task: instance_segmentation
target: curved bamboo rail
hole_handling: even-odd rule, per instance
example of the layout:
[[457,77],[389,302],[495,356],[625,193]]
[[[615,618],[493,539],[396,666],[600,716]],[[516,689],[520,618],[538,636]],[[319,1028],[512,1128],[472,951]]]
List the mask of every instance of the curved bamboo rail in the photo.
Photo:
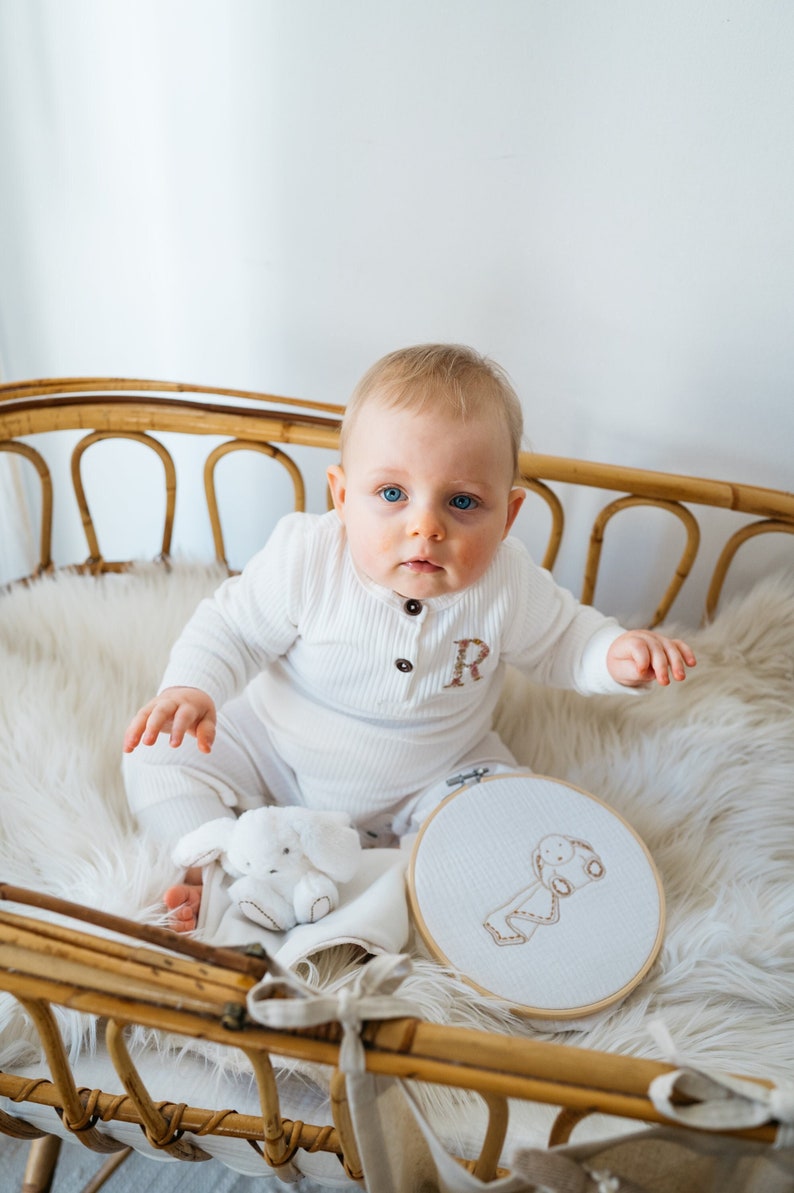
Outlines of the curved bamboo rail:
[[[128,561],[110,562],[101,548],[80,475],[80,460],[88,445],[117,437],[143,443],[159,454],[165,469],[165,509],[161,557],[168,559],[172,538],[178,479],[169,453],[158,437],[162,433],[223,440],[207,452],[204,466],[206,503],[217,558],[225,563],[225,548],[214,478],[216,462],[230,453],[245,450],[267,455],[287,469],[293,481],[295,510],[305,507],[305,486],[302,471],[287,449],[298,446],[338,451],[341,406],[245,390],[148,380],[101,378],[65,378],[14,383],[0,386],[0,451],[13,452],[32,465],[41,489],[40,554],[35,574],[52,569],[51,542],[54,495],[47,461],[27,440],[48,432],[87,432],[71,456],[73,487],[88,546],[88,559],[73,564],[93,573],[123,570]],[[699,551],[700,528],[695,511],[698,507],[731,511],[739,520],[730,530],[709,579],[704,614],[710,619],[716,610],[730,565],[743,543],[761,534],[794,532],[794,494],[753,485],[584,461],[535,453],[520,454],[521,481],[547,505],[552,520],[542,565],[553,568],[565,533],[565,508],[553,485],[570,485],[622,495],[605,505],[595,517],[583,576],[582,601],[593,601],[599,574],[605,526],[624,510],[645,503],[682,521],[687,536],[683,554],[648,624],[655,624],[665,617],[691,571]]]
[[[119,1038],[122,1025],[133,1024],[241,1049],[255,1066],[262,1103],[262,1116],[248,1116],[257,1124],[250,1137],[265,1141],[269,1164],[286,1164],[297,1145],[281,1119],[269,1058],[286,1057],[337,1068],[342,1030],[336,1022],[292,1031],[264,1028],[244,1015],[228,1020],[229,999],[240,1001],[258,979],[227,964],[233,951],[202,946],[204,961],[187,957],[195,943],[172,937],[174,953],[115,941],[109,956],[106,939],[13,913],[0,912],[0,985],[32,1010],[50,1065],[51,1081],[36,1082],[0,1074],[0,1094],[16,1100],[62,1107],[72,1130],[90,1133],[99,1118],[141,1122],[159,1147],[172,1144],[176,1129],[172,1114],[150,1100]],[[368,1072],[472,1090],[483,1095],[489,1107],[489,1125],[479,1161],[484,1172],[493,1166],[506,1121],[505,1098],[516,1098],[654,1123],[666,1122],[647,1095],[652,1080],[674,1067],[660,1062],[412,1019],[396,1019],[366,1024],[362,1033]],[[72,1078],[49,1006],[55,1004],[113,1021],[113,1052],[128,1094],[115,1100],[99,1091],[81,1096]],[[341,1138],[350,1128],[342,1113],[334,1131],[305,1125],[311,1145],[343,1154]],[[64,911],[74,905],[3,884],[0,898]],[[179,1129],[207,1131],[207,1112],[180,1110]],[[245,1118],[224,1113],[216,1126],[221,1133],[247,1134]],[[774,1140],[775,1127],[768,1125],[729,1134],[766,1142]],[[164,931],[129,922],[134,938]],[[357,1155],[354,1143],[348,1150],[348,1164],[355,1170]],[[336,1083],[336,1103],[344,1102],[344,1093]],[[84,919],[94,920],[91,909],[81,909]]]

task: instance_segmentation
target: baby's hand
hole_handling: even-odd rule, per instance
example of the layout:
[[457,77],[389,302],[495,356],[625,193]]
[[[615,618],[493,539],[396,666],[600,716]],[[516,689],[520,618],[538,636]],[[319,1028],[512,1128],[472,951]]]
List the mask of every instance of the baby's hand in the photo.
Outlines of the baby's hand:
[[200,752],[209,753],[215,738],[216,720],[216,710],[212,698],[202,690],[190,687],[171,687],[163,691],[139,710],[126,730],[123,747],[125,752],[132,752],[138,744],[153,745],[160,733],[169,732],[171,746],[178,747],[186,734],[194,735]]
[[667,638],[652,631],[638,630],[625,632],[612,643],[607,655],[607,666],[612,679],[625,686],[638,686],[655,680],[662,685],[670,684],[670,674],[677,682],[686,679],[686,667],[695,667],[696,660],[691,648],[681,640]]

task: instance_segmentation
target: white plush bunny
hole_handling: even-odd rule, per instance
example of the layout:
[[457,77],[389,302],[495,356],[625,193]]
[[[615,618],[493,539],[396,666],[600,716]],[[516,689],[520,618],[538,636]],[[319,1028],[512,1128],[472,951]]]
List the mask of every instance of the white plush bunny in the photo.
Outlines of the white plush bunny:
[[316,922],[338,905],[337,883],[348,881],[356,871],[361,847],[359,837],[346,813],[319,811],[294,806],[266,807],[246,811],[238,819],[222,818],[209,821],[182,837],[173,850],[173,861],[183,868],[202,866],[216,859],[236,881],[229,887],[229,897],[249,919],[271,930],[284,931],[299,923]]

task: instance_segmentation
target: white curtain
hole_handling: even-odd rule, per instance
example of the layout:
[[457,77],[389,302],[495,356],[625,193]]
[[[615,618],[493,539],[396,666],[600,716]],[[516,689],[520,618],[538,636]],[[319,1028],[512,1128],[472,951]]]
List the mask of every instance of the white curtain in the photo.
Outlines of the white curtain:
[[[438,338],[472,343],[507,367],[524,401],[528,438],[536,450],[790,488],[794,414],[794,287],[794,155],[794,7],[775,0],[612,0],[608,3],[506,0],[168,0],[0,0],[0,346],[9,378],[81,374],[158,376],[343,401],[360,375],[383,351]],[[661,568],[659,547],[639,542],[632,559],[606,571],[595,598],[611,611],[631,613],[642,604],[642,577]],[[78,520],[56,525],[56,552],[74,558],[85,552]],[[579,588],[582,560],[562,553],[561,582]],[[191,519],[183,506],[178,535]]]

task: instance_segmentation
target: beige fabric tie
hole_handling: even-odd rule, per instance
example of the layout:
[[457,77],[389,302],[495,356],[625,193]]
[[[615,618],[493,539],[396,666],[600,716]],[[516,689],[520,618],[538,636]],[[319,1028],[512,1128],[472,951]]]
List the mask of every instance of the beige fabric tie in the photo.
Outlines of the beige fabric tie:
[[[393,994],[412,969],[410,956],[382,954],[373,957],[361,968],[350,983],[336,992],[320,992],[287,969],[266,978],[249,991],[247,1002],[249,1014],[258,1022],[268,1027],[289,1029],[303,1028],[338,1020],[344,1030],[339,1057],[339,1069],[346,1074],[364,1073],[366,1066],[365,1052],[361,1039],[361,1024],[368,1020],[419,1017],[422,1013],[416,1005]],[[289,997],[273,997],[282,993]]]
[[[774,1147],[794,1147],[794,1085],[788,1084],[770,1088],[751,1081],[716,1071],[701,1069],[691,1064],[677,1052],[666,1025],[659,1019],[648,1024],[650,1032],[668,1060],[681,1068],[655,1078],[649,1086],[648,1094],[656,1109],[667,1117],[683,1126],[706,1130],[728,1130],[750,1128],[774,1121],[779,1123]],[[673,1103],[674,1094],[696,1099],[691,1105],[677,1105]]]

